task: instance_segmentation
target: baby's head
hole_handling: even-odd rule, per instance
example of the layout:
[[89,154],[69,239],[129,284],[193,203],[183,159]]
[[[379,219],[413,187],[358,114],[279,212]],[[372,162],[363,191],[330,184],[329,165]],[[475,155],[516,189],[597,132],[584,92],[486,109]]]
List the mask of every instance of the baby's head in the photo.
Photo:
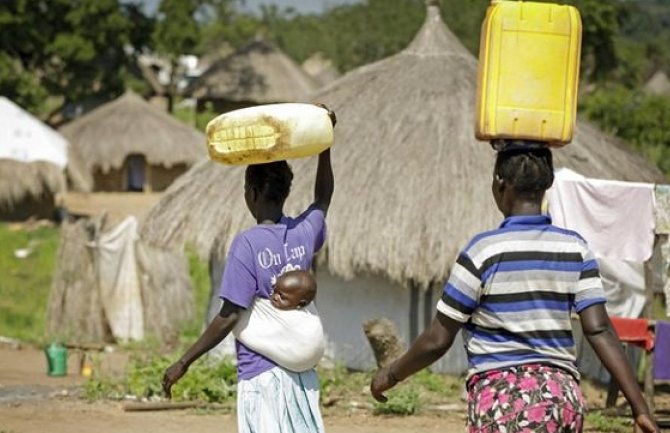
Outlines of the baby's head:
[[310,272],[301,270],[293,270],[285,273],[280,276],[274,286],[274,289],[270,297],[272,305],[278,309],[287,310],[305,307],[314,300],[316,293],[316,280]]

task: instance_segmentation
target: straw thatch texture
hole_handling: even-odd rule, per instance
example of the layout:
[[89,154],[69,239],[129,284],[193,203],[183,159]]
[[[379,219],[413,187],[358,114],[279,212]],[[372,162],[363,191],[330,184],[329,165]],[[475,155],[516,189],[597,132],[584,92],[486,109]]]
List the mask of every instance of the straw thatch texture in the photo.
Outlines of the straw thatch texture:
[[338,79],[341,75],[333,64],[332,60],[326,58],[321,52],[315,53],[303,62],[302,67],[316,82],[320,88]]
[[[347,278],[361,272],[380,274],[403,284],[411,279],[425,286],[432,282],[445,280],[458,251],[474,233],[497,226],[502,218],[494,205],[490,188],[494,154],[489,145],[474,139],[474,112],[477,70],[476,60],[444,25],[436,7],[430,6],[425,24],[409,47],[401,53],[351,72],[318,93],[312,100],[325,103],[337,112],[336,142],[332,151],[336,188],[329,215],[329,237],[326,254],[320,258],[334,274]],[[144,231],[149,241],[172,246],[191,241],[204,257],[216,246],[222,255],[236,233],[253,224],[243,201],[243,169],[226,167],[203,160],[176,182],[145,220]],[[663,178],[658,170],[588,124],[580,124],[575,142],[555,152],[557,166],[566,166],[589,176],[619,180],[653,181]],[[316,161],[312,159],[292,161],[295,174],[293,188],[285,209],[290,215],[303,208],[311,201]]]
[[66,167],[66,175],[68,182],[68,190],[76,192],[89,192],[92,190],[94,181],[92,173],[87,169],[83,159],[77,150],[71,144],[68,148],[68,163]]
[[652,94],[659,95],[670,96],[670,80],[665,72],[661,70],[659,70],[646,82],[644,88],[647,92]]
[[256,40],[241,48],[229,56],[216,62],[195,81],[185,93],[199,99],[222,99],[230,101],[252,101],[256,103],[265,103],[304,100],[317,89],[318,85],[304,70],[272,43],[262,40]]
[[34,200],[39,201],[45,197],[53,198],[56,194],[64,192],[68,189],[73,191],[86,192],[91,191],[92,179],[91,174],[82,169],[81,164],[70,151],[65,172],[55,164],[40,161],[28,163],[6,159],[0,159],[0,208],[12,210],[26,200]]
[[205,135],[174,118],[168,113],[149,103],[133,92],[127,92],[115,100],[100,107],[62,127],[60,131],[70,142],[80,156],[84,166],[90,174],[94,168],[100,168],[104,173],[112,169],[119,169],[128,155],[133,154],[144,155],[148,164],[170,167],[181,162],[191,165],[206,155]]
[[154,336],[163,341],[173,341],[178,335],[184,324],[194,317],[194,300],[187,260],[182,253],[162,249],[150,246],[140,240],[137,245],[137,254],[141,284],[141,290],[144,309],[144,317],[145,333]]
[[0,159],[0,207],[11,209],[17,204],[28,198],[38,198],[48,195],[54,196],[57,193],[65,190],[65,177],[61,168],[53,164],[46,162],[39,162],[27,163],[5,159]]
[[91,222],[83,219],[75,223],[62,223],[56,269],[53,279],[47,313],[47,333],[51,336],[65,337],[72,341],[85,342],[108,342],[113,340],[111,332],[105,320],[100,293],[98,289],[93,251],[86,245],[91,235]]
[[[49,335],[64,337],[71,341],[84,342],[113,342],[114,338],[104,314],[98,276],[96,251],[93,245],[105,216],[92,219],[82,219],[74,223],[63,223],[61,230],[61,237],[47,315],[47,330]],[[136,244],[137,267],[140,280],[145,335],[151,335],[162,341],[171,341],[176,337],[185,323],[194,317],[193,295],[186,257],[181,253],[152,247],[139,240]]]

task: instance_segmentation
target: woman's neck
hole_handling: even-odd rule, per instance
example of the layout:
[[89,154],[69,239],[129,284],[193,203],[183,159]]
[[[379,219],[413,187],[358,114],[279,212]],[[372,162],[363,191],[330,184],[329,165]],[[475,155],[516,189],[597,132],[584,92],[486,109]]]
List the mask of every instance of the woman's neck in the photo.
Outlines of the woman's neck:
[[259,209],[256,215],[256,220],[258,224],[274,224],[280,221],[280,220],[283,215],[283,211],[282,206],[271,206],[266,206]]
[[526,201],[515,201],[511,206],[509,212],[505,215],[506,217],[515,216],[534,215],[542,214],[541,203]]

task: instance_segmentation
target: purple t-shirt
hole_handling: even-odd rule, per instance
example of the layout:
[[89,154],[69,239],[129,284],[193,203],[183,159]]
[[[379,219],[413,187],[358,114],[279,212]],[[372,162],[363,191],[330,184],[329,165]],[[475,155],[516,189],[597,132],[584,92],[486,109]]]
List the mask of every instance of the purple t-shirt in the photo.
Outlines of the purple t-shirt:
[[[325,240],[325,214],[319,209],[311,206],[297,218],[283,216],[277,224],[259,224],[237,235],[231,246],[226,262],[220,289],[220,296],[224,301],[228,301],[246,309],[252,305],[255,297],[269,298],[272,291],[272,286],[278,276],[285,272],[298,269],[307,270],[311,268],[313,256],[321,247]],[[244,346],[241,342],[236,341],[238,380],[249,379],[276,366],[274,362]]]

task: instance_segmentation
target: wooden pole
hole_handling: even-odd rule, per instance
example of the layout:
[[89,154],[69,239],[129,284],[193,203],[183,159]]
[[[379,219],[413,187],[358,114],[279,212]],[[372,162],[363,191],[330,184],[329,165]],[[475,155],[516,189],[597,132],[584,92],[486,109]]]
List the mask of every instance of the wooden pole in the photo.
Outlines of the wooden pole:
[[420,289],[418,285],[414,280],[410,280],[409,284],[410,288],[409,318],[409,333],[410,341],[414,341],[418,337],[419,333],[419,309]]
[[[654,397],[654,352],[652,351],[646,353],[646,364],[644,379],[644,394],[652,416],[655,412]],[[651,258],[644,263],[645,289],[646,301],[643,316],[648,320],[653,321],[654,282],[653,273],[652,260]],[[653,251],[656,251],[656,246],[659,240],[659,236],[655,234]]]

